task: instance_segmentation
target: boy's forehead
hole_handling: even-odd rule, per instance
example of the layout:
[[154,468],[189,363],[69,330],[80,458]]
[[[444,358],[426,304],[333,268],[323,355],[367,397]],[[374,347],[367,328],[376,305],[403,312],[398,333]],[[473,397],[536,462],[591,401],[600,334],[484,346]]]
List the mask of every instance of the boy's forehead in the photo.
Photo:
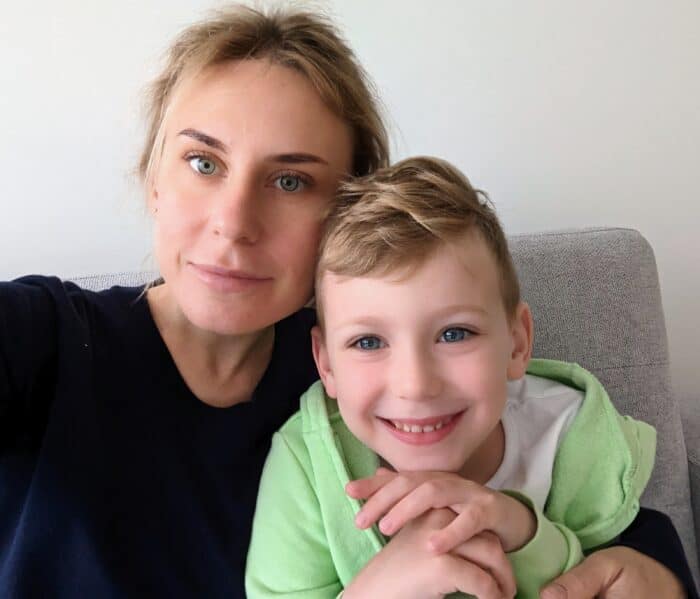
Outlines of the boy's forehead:
[[411,263],[404,263],[400,265],[392,265],[376,268],[369,272],[360,274],[341,273],[330,271],[326,271],[322,273],[320,278],[322,285],[325,284],[336,286],[345,284],[349,282],[361,279],[379,282],[396,283],[400,283],[405,281],[411,277],[419,267],[421,262],[416,259]]
[[470,273],[477,264],[489,271],[494,272],[500,275],[500,268],[498,264],[492,248],[487,242],[482,233],[475,229],[466,232],[447,245],[448,251],[451,251],[454,255],[465,267]]
[[[449,292],[451,288],[468,290],[472,299],[478,298],[486,303],[491,303],[496,299],[501,300],[500,271],[492,250],[480,235],[468,234],[449,242],[441,242],[424,256],[400,261],[396,264],[384,265],[365,274],[352,274],[329,271],[319,273],[316,293],[323,300],[330,292],[336,298],[335,290],[339,295],[357,288],[352,282],[359,281],[365,289],[382,287],[386,289],[393,288],[401,291],[402,286],[411,287],[415,278],[426,282],[429,286],[424,290],[428,296],[431,284],[442,293]],[[418,294],[408,300],[419,302],[422,295]]]
[[[476,264],[486,267],[485,270],[494,271],[500,278],[500,269],[492,249],[478,229],[472,227],[467,229],[462,233],[449,240],[438,240],[429,247],[417,248],[415,253],[384,257],[373,270],[356,274],[349,272],[336,272],[329,270],[325,270],[317,272],[317,284],[321,286],[327,281],[334,285],[340,285],[350,280],[361,278],[373,279],[396,283],[402,283],[420,270],[422,266],[437,254],[442,253],[447,253],[458,260],[464,268],[466,273],[472,275]],[[357,254],[361,256],[362,249],[358,247]]]

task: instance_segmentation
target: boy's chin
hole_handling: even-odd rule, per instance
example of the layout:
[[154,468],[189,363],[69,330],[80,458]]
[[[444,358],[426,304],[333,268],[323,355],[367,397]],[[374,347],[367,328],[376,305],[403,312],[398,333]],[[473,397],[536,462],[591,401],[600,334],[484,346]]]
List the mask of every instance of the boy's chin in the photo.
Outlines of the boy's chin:
[[397,472],[444,472],[459,473],[462,467],[462,465],[449,460],[438,460],[410,461],[396,460],[396,462],[390,462],[385,460],[381,460],[381,465],[389,468]]

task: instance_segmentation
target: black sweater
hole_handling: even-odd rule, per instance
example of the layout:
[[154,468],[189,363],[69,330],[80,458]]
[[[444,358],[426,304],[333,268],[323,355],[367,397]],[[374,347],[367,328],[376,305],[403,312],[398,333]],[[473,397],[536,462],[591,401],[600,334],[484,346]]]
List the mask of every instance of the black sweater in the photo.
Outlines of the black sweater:
[[[54,278],[28,277],[0,285],[0,596],[18,599],[41,597],[63,598],[92,597],[243,598],[244,566],[260,474],[272,434],[297,408],[299,395],[318,377],[311,358],[309,330],[315,320],[313,312],[305,309],[276,324],[273,358],[251,401],[225,409],[211,408],[197,399],[186,386],[158,332],[140,288],[116,288],[95,294]],[[656,512],[644,510],[621,541],[660,560],[690,586],[687,564],[671,522]]]

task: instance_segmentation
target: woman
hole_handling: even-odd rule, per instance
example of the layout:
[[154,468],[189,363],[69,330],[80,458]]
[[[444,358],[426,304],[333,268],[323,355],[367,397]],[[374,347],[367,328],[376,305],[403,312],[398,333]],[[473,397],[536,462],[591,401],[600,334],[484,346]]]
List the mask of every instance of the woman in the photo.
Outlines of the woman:
[[[51,278],[29,277],[0,285],[0,397],[3,447],[0,460],[0,595],[18,598],[40,596],[65,597],[243,597],[243,570],[259,475],[272,433],[295,408],[300,394],[315,378],[308,333],[314,315],[302,308],[311,295],[313,265],[319,228],[339,179],[347,174],[364,174],[387,162],[386,134],[362,70],[330,24],[313,15],[298,12],[269,15],[238,7],[188,29],[173,43],[165,70],[153,85],[147,142],[140,165],[154,226],[155,252],[163,281],[147,290],[117,288],[96,295]],[[608,572],[626,566],[602,597],[636,588],[643,570],[655,573],[665,593],[676,580],[665,567],[632,550],[620,557],[615,548],[597,553],[593,580],[606,585]],[[487,576],[491,565],[505,562],[484,554],[481,563]],[[648,543],[666,527],[659,523],[641,538]],[[683,555],[668,562],[682,577]],[[649,598],[659,594],[648,585]]]

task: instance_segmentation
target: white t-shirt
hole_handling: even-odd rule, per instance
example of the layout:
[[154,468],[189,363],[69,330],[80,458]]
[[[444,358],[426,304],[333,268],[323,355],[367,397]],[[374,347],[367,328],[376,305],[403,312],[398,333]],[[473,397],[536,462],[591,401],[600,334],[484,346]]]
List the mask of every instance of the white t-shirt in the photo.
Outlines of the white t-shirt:
[[505,434],[505,448],[503,460],[497,471],[486,484],[488,488],[517,490],[528,496],[539,509],[543,510],[551,485],[553,465],[559,445],[580,408],[584,396],[583,392],[552,380],[526,374],[523,378],[508,383],[508,397],[501,420]]

